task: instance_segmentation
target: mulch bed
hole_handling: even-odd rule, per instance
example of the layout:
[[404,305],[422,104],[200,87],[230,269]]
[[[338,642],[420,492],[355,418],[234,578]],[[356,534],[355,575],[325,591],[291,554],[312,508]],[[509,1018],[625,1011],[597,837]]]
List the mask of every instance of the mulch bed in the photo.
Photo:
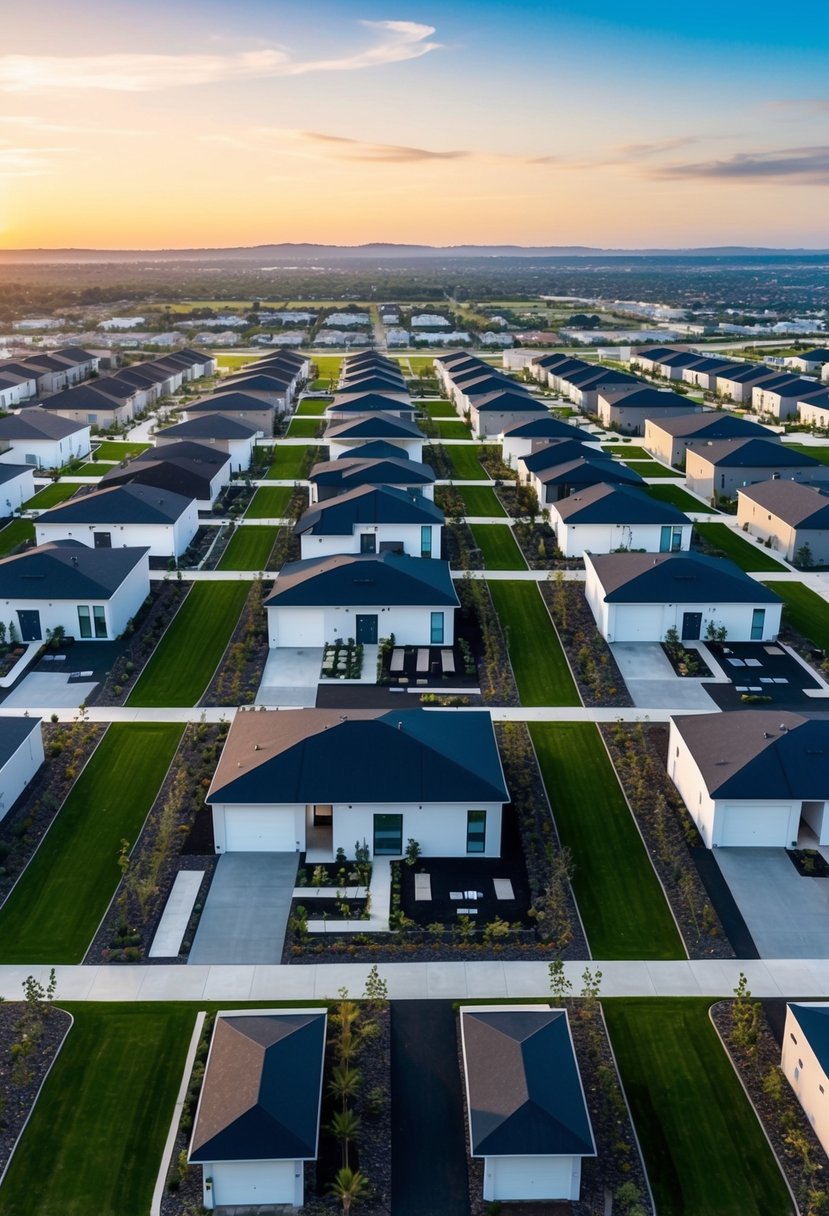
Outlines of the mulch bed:
[[78,721],[66,724],[42,723],[45,761],[27,788],[0,823],[0,908],[4,903],[16,881],[27,865],[58,813],[75,781],[103,736],[107,725]]
[[661,647],[676,676],[684,678],[713,678],[713,673],[698,650],[684,646],[680,643],[668,644],[662,642]]
[[666,770],[668,726],[618,723],[599,726],[618,777],[691,958],[732,958],[736,956],[720,918],[710,902],[695,863],[693,850],[701,844],[699,834]]
[[0,1127],[0,1177],[9,1161],[17,1140],[35,1104],[40,1087],[57,1055],[71,1027],[72,1017],[63,1010],[50,1005],[43,1010],[42,1031],[26,1064],[27,1078],[16,1078],[11,1050],[21,1037],[21,1031],[16,1028],[24,1008],[21,1003],[11,1002],[0,1005]]
[[150,595],[135,618],[133,630],[122,652],[104,681],[87,697],[87,704],[105,707],[124,705],[131,690],[161,638],[178,612],[193,584],[173,578],[151,583]]
[[236,626],[219,665],[202,700],[202,704],[214,706],[234,706],[253,703],[261,682],[269,652],[266,611],[263,604],[273,585],[258,579],[252,585]]
[[829,864],[816,849],[786,849],[786,853],[800,876],[821,878],[829,876]]
[[[146,957],[177,874],[181,870],[202,870],[204,877],[177,959],[165,958],[157,962],[187,962],[187,957],[218,859],[214,853],[196,853],[187,849],[191,834],[198,833],[200,841],[207,842],[203,824],[212,815],[203,801],[227,734],[227,724],[188,724],[169,770],[149,813],[141,834],[131,851],[129,872],[120,882],[104,918],[84,958],[84,963],[135,962],[155,963]],[[152,875],[151,889],[144,899],[138,899],[133,879]]]
[[561,579],[538,583],[543,598],[548,608],[583,702],[588,707],[632,707],[634,703],[628,692],[624,679],[609,646],[596,627],[594,618],[586,599],[583,583]]
[[[478,680],[484,703],[502,706],[520,706],[520,700],[506,645],[502,627],[486,579],[456,579],[455,586],[461,606],[456,615],[456,633],[458,637],[466,637],[476,656],[480,653]],[[477,647],[475,635],[480,639],[480,652]]]

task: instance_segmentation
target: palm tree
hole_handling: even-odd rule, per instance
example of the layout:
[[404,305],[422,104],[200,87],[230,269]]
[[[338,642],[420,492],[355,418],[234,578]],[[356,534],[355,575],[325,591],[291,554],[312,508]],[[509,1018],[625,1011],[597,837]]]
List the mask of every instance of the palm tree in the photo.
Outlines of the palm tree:
[[329,1192],[341,1202],[343,1215],[348,1216],[355,1201],[365,1196],[369,1188],[368,1179],[358,1171],[354,1171],[346,1167],[339,1170],[333,1182],[329,1188]]
[[349,1167],[349,1147],[352,1142],[357,1142],[359,1138],[361,1125],[361,1119],[352,1109],[345,1109],[334,1114],[329,1125],[329,1131],[341,1144],[344,1169]]
[[329,1089],[333,1096],[341,1101],[343,1112],[346,1108],[348,1100],[356,1095],[362,1082],[362,1077],[359,1071],[351,1068],[346,1064],[338,1064],[332,1069]]

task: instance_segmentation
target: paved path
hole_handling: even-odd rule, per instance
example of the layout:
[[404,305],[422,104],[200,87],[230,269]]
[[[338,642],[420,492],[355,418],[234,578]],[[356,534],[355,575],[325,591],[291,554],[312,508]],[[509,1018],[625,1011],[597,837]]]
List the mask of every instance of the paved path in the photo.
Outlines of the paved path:
[[[369,964],[334,963],[302,966],[254,965],[56,966],[57,998],[66,1001],[174,1001],[318,1000],[335,999],[341,986],[357,997],[364,991]],[[602,972],[601,993],[602,997],[726,997],[732,995],[741,971],[746,974],[750,990],[757,998],[829,998],[829,959],[749,959],[737,960],[617,961],[585,960],[566,963],[565,973],[579,993],[585,967]],[[389,997],[396,1000],[539,997],[549,994],[547,963],[490,961],[379,964],[380,976],[388,982]],[[19,1001],[23,982],[30,974],[46,985],[49,978],[49,965],[0,965],[0,997]]]
[[277,963],[281,957],[299,859],[295,853],[264,853],[240,852],[224,854],[220,858],[207,897],[189,957],[188,965]]
[[[565,722],[668,721],[671,715],[680,711],[675,703],[671,706],[614,707],[610,708],[553,706],[549,707],[499,707],[481,706],[461,707],[472,711],[489,712],[494,721]],[[86,712],[86,720],[93,722],[231,722],[238,712],[246,712],[245,707],[90,707]],[[50,707],[28,707],[25,712],[28,716],[49,719],[54,712],[60,721],[75,721],[78,716],[77,708]],[[21,711],[5,703],[0,706],[0,716],[19,716]],[[273,711],[289,712],[300,705],[283,704],[269,706]],[[451,707],[428,706],[430,712],[452,713],[458,711]],[[417,697],[429,689],[417,687],[407,689],[407,695]],[[402,703],[407,708],[415,708],[418,702]],[[443,692],[467,692],[469,689],[443,690]],[[682,713],[703,711],[682,708]],[[715,706],[707,712],[717,710]]]

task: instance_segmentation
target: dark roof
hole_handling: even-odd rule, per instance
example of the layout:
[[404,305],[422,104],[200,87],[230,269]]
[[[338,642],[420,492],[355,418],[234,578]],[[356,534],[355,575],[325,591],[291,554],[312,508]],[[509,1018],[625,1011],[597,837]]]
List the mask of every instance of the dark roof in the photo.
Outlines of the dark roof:
[[[137,389],[133,386],[118,378],[118,374],[96,379],[94,383],[95,392],[111,398],[120,404],[128,402],[136,395]],[[66,391],[68,392],[77,393],[83,386]],[[56,397],[50,397],[49,406],[55,402]]]
[[674,347],[657,345],[638,349],[635,353],[635,358],[643,358],[648,361],[657,362],[669,355],[677,353]]
[[551,465],[535,471],[534,475],[543,485],[556,484],[568,486],[583,486],[601,483],[627,483],[633,485],[644,484],[640,475],[618,461],[600,458],[597,453],[591,452],[589,456],[566,460],[564,463]]
[[414,412],[416,408],[406,394],[402,392],[397,396],[390,391],[386,393],[376,392],[364,392],[360,391],[351,396],[338,392],[327,409],[328,414],[344,413],[345,414],[378,413],[393,411],[409,411]]
[[373,459],[395,459],[407,454],[401,447],[385,440],[370,440],[363,442],[358,442],[355,447],[350,447],[335,458],[341,460],[358,458],[362,460]]
[[286,1010],[221,1014],[217,1016],[193,1130],[189,1158],[191,1162],[297,1160],[314,1159],[317,1153],[326,1029],[326,1011]]
[[636,385],[622,389],[614,389],[603,391],[601,395],[610,405],[625,408],[649,409],[658,408],[670,408],[686,414],[701,412],[701,405],[689,397],[676,393],[669,389],[659,389],[654,387],[641,385],[641,382]]
[[432,468],[424,463],[409,460],[399,448],[399,457],[382,459],[360,458],[358,448],[337,460],[318,463],[311,470],[309,480],[322,485],[347,484],[353,486],[364,484],[416,485],[430,484],[435,481],[435,474]]
[[359,417],[335,423],[326,428],[324,440],[352,438],[423,438],[423,432],[412,420],[381,412],[368,417]]
[[594,566],[607,603],[737,603],[780,604],[780,598],[761,583],[751,578],[730,560],[689,553],[623,553],[590,556],[590,560]]
[[342,712],[317,709],[237,715],[232,725],[208,794],[207,801],[267,805],[278,803],[452,803],[507,802],[509,798],[489,712],[455,710],[450,716],[421,709],[396,708],[388,712],[370,710]]
[[355,524],[444,524],[444,514],[433,502],[420,495],[412,495],[396,486],[368,486],[356,488],[341,496],[313,505],[300,516],[295,528],[296,534],[351,536]]
[[20,414],[10,414],[4,418],[0,418],[0,440],[59,440],[87,428],[88,424],[71,421],[44,411],[38,406],[29,408]]
[[259,433],[258,427],[223,413],[210,413],[163,428],[156,433],[156,438],[198,438],[231,440],[238,439],[250,439]]
[[676,438],[707,436],[716,439],[759,437],[773,440],[777,437],[765,427],[760,424],[735,415],[726,411],[709,411],[699,413],[685,413],[652,420],[654,427]]
[[213,467],[214,472],[228,463],[230,459],[229,455],[223,451],[212,446],[189,441],[181,441],[174,444],[165,445],[159,449],[149,448],[132,459],[130,464],[153,463],[161,459],[168,461],[183,459],[202,462]]
[[674,725],[692,754],[710,794],[718,798],[773,800],[825,800],[829,767],[829,718],[825,715],[808,716],[787,711],[758,709],[748,712],[739,710],[721,713],[673,717]]
[[690,523],[688,517],[672,504],[655,499],[648,494],[628,485],[597,483],[574,493],[555,504],[555,510],[561,519],[571,524],[601,523],[677,525]]
[[688,370],[710,374],[714,373],[718,374],[727,375],[730,370],[738,370],[742,365],[727,358],[722,358],[705,356],[699,358]]
[[0,560],[0,599],[16,599],[107,600],[150,550],[144,547],[106,548],[94,549],[74,541],[61,541],[47,543]]
[[603,385],[613,384],[626,385],[639,385],[643,383],[635,376],[617,369],[609,369],[601,366],[589,365],[585,368],[560,377],[568,383],[580,389],[587,390],[596,389]]
[[28,364],[20,360],[8,360],[0,364],[0,371],[4,373],[17,375],[26,380],[36,381],[39,377],[38,373]]
[[769,438],[755,437],[716,440],[691,449],[694,454],[719,467],[762,467],[775,468],[818,467],[821,463],[815,458],[792,450],[782,443]]
[[212,446],[187,442],[178,442],[151,449],[130,461],[123,467],[118,466],[106,474],[98,484],[104,486],[136,482],[161,488],[186,497],[203,500],[209,496],[212,481],[218,471],[230,461],[230,455]]
[[730,370],[726,373],[719,373],[721,378],[737,383],[744,384],[755,382],[757,383],[774,380],[778,377],[765,365],[750,364],[741,366],[736,371]]
[[829,348],[812,348],[808,350],[799,352],[796,357],[805,360],[815,362],[825,362],[829,361]]
[[240,375],[223,381],[217,388],[217,392],[223,392],[225,386],[229,391],[252,392],[260,392],[275,395],[284,395],[290,388],[291,378],[277,373],[257,373],[250,375]]
[[[534,473],[571,460],[596,458],[602,460],[601,454],[594,449],[588,448],[576,437],[562,436],[557,436],[544,446],[531,453],[519,458],[527,471]],[[603,457],[606,462],[610,461],[612,457]]]
[[467,1008],[461,1010],[462,1035],[471,1153],[475,1157],[526,1156],[594,1156],[596,1148],[565,1010],[541,1007]]
[[81,364],[87,362],[93,362],[99,357],[83,348],[75,346],[67,346],[59,349],[54,353],[74,364]]
[[811,1003],[791,1002],[787,1006],[792,1012],[820,1066],[825,1076],[829,1074],[829,1003]]
[[668,355],[660,356],[657,361],[660,365],[672,368],[681,368],[690,367],[702,357],[694,352],[672,350]]
[[482,395],[469,392],[471,406],[479,412],[494,412],[536,413],[540,416],[549,414],[548,408],[544,403],[524,392],[515,391],[510,387],[489,392]]
[[0,460],[0,485],[12,481],[24,474],[32,474],[34,471],[34,466],[30,465],[20,465],[8,463]]
[[505,438],[574,438],[583,442],[592,440],[590,432],[569,423],[552,415],[545,416],[513,424],[504,428],[502,433]]
[[26,739],[36,730],[40,735],[41,719],[37,717],[22,716],[18,717],[0,717],[0,769],[7,763]]
[[123,386],[125,393],[117,398],[109,393],[100,390],[99,386],[113,383],[111,377],[104,380],[99,379],[90,384],[85,384],[66,389],[56,393],[40,403],[39,408],[51,411],[64,410],[92,411],[97,413],[116,410],[122,407],[124,403],[138,391],[135,386]]
[[108,487],[62,503],[40,515],[36,523],[67,524],[83,523],[140,524],[170,524],[179,519],[191,504],[193,499],[155,487],[138,484],[126,484]]
[[184,412],[191,413],[209,413],[260,412],[272,407],[260,398],[241,392],[227,390],[196,401],[187,403]]
[[271,594],[265,602],[269,607],[338,605],[343,606],[381,605],[386,606],[432,605],[456,607],[459,602],[447,562],[388,552],[377,554],[338,554],[287,563],[278,574]]
[[789,479],[777,478],[740,488],[737,492],[794,528],[819,529],[829,529],[829,485],[809,485]]

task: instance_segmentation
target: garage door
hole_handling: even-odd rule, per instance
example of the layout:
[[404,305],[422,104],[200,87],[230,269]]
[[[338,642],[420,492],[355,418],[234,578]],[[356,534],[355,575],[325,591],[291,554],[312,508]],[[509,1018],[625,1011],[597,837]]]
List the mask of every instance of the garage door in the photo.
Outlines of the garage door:
[[787,833],[789,814],[788,804],[764,804],[753,806],[733,804],[724,804],[722,811],[722,828],[720,838],[721,846],[766,846],[783,847],[789,844]]
[[617,606],[615,612],[615,627],[613,631],[613,640],[619,642],[654,642],[661,641],[664,635],[663,622],[663,609],[661,605],[637,605],[635,606]]
[[295,1203],[294,1161],[281,1161],[277,1162],[215,1163],[212,1168],[213,1188],[214,1205],[262,1205],[291,1204]]
[[237,808],[225,810],[226,851],[231,852],[295,852],[294,812],[287,810]]
[[573,1160],[568,1157],[555,1158],[526,1156],[520,1157],[488,1158],[487,1164],[493,1168],[493,1198],[502,1200],[563,1199],[576,1198],[579,1194],[571,1195]]

